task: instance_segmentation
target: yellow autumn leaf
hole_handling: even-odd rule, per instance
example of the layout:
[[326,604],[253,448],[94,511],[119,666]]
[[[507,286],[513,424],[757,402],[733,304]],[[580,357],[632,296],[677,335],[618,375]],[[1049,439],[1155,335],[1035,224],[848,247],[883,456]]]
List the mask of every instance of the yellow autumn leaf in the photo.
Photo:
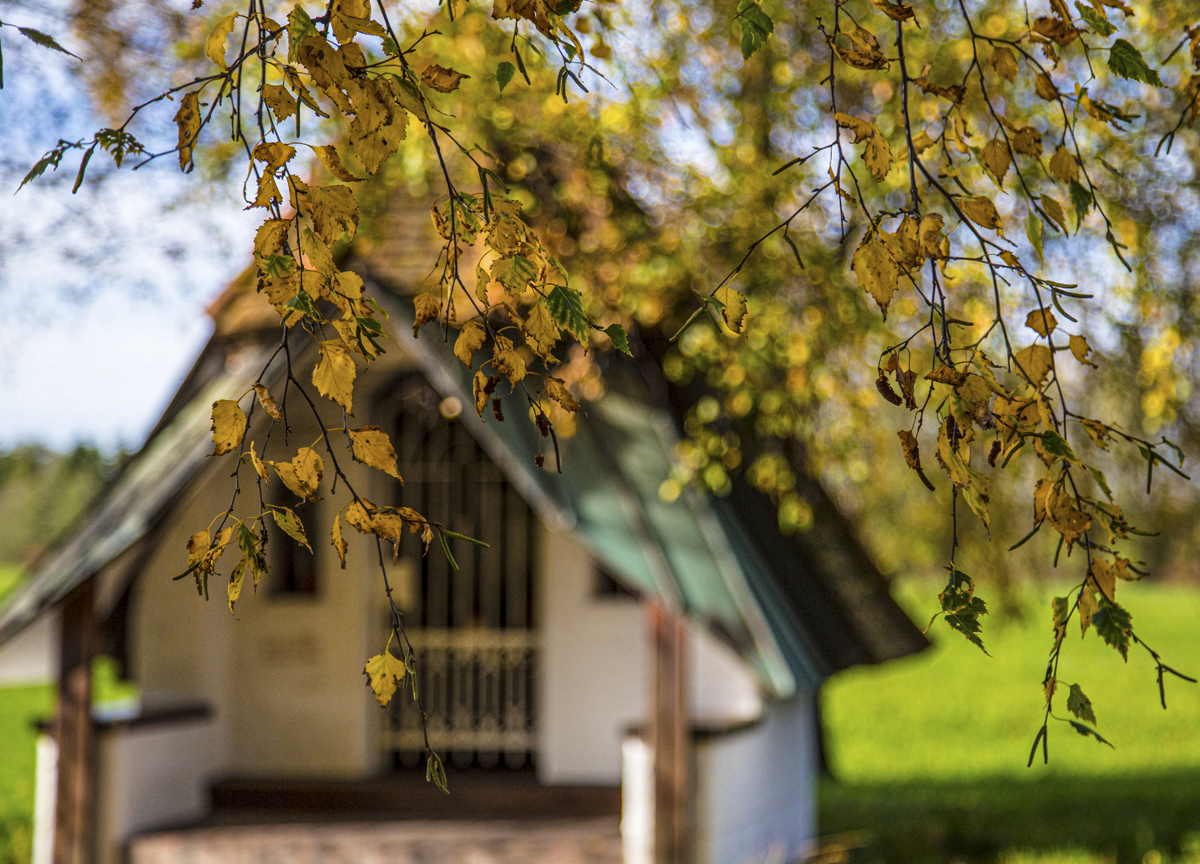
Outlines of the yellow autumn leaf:
[[269,208],[281,201],[281,194],[273,174],[268,171],[261,174],[255,199],[246,209],[262,207]]
[[1045,213],[1061,228],[1064,233],[1069,233],[1064,213],[1061,204],[1053,198],[1043,193],[1040,197],[1040,202]]
[[437,64],[429,64],[420,74],[420,78],[425,84],[442,93],[448,93],[456,90],[462,80],[471,76],[441,66]]
[[473,395],[478,415],[482,418],[484,410],[488,404],[489,394],[485,391],[488,384],[489,378],[482,370],[477,371],[473,379]]
[[215,446],[215,455],[221,455],[239,448],[247,426],[246,418],[236,401],[225,399],[214,401],[212,409],[212,436]]
[[864,143],[862,158],[876,182],[881,182],[889,172],[893,159],[891,149],[886,139],[873,123],[839,112],[834,115],[835,120],[839,125],[851,130],[854,135],[854,143]]
[[248,561],[247,556],[243,555],[236,564],[231,574],[227,588],[228,605],[231,612],[233,612],[235,602],[239,599],[243,584]]
[[396,691],[398,684],[402,682],[407,671],[403,661],[393,655],[390,650],[386,649],[383,653],[372,657],[368,660],[364,668],[364,674],[368,677],[369,685],[374,693],[377,700],[381,706],[387,706]]
[[337,552],[340,561],[341,569],[346,569],[346,554],[348,546],[342,535],[340,514],[336,514],[335,518],[331,531],[331,544]]
[[332,176],[345,182],[362,182],[362,178],[356,177],[345,168],[335,146],[331,145],[313,147],[313,149],[321,163]]
[[227,38],[234,28],[238,14],[234,13],[220,19],[207,38],[205,44],[205,54],[224,71],[228,71],[228,66],[225,59],[225,45]]
[[1104,424],[1094,420],[1084,418],[1080,422],[1091,440],[1097,447],[1103,450],[1107,450],[1111,436],[1111,430]]
[[528,317],[522,324],[526,343],[533,352],[544,359],[548,359],[560,336],[559,328],[544,303],[537,303],[530,309]]
[[1013,149],[1017,152],[1037,158],[1041,156],[1043,149],[1043,143],[1040,131],[1030,125],[1017,130],[1012,139]]
[[1069,339],[1069,346],[1072,353],[1076,360],[1082,364],[1098,368],[1098,365],[1086,359],[1088,355],[1092,350],[1085,337],[1072,334]]
[[991,389],[983,376],[976,374],[968,374],[963,382],[955,388],[960,398],[978,407],[986,407],[992,395]]
[[1011,49],[1005,46],[997,46],[989,56],[989,62],[996,74],[1011,83],[1015,80],[1018,70],[1015,56]]
[[921,218],[918,233],[921,249],[921,253],[926,257],[933,259],[947,259],[949,254],[948,238],[943,238],[939,235],[945,224],[942,215],[934,213]]
[[961,201],[959,206],[970,220],[984,228],[997,230],[1002,235],[1000,216],[992,200],[982,196],[969,198]]
[[1052,368],[1053,364],[1051,351],[1046,345],[1034,344],[1015,353],[1014,360],[1017,367],[1016,372],[1020,377],[1025,378],[1036,387],[1041,387]]
[[727,284],[715,292],[715,299],[722,304],[721,309],[721,314],[726,326],[735,333],[742,333],[745,328],[745,320],[747,309],[747,303],[744,295]]
[[985,166],[991,173],[999,186],[1003,188],[1004,178],[1011,164],[1011,154],[1007,144],[998,138],[994,138],[983,147],[982,158]]
[[212,573],[218,560],[222,555],[232,536],[232,527],[224,527],[205,551],[200,561],[199,570],[206,573]]
[[419,327],[426,323],[437,319],[441,310],[441,294],[435,290],[417,295],[413,298],[414,304],[414,319],[413,330],[414,338],[418,335]]
[[549,397],[565,409],[572,412],[578,412],[582,407],[573,397],[563,380],[555,377],[546,377],[546,392]]
[[950,438],[951,418],[947,417],[939,431],[938,450],[943,465],[949,474],[954,485],[959,491],[968,505],[990,532],[990,521],[988,509],[989,497],[989,481],[987,477],[969,465],[970,453],[968,443],[961,438],[956,446],[952,445]]
[[279,254],[282,250],[283,244],[287,237],[287,233],[291,225],[291,220],[275,219],[268,219],[257,229],[254,245],[254,254],[262,259]]
[[297,101],[283,85],[265,84],[263,88],[263,99],[275,116],[278,121],[283,121],[296,112],[297,108]]
[[524,379],[526,372],[526,365],[524,360],[518,352],[511,348],[497,350],[492,362],[493,367],[507,378],[513,385]]
[[277,141],[270,142],[264,141],[256,145],[253,151],[254,160],[264,162],[271,171],[275,171],[282,167],[295,156],[296,151],[294,147]]
[[926,150],[933,146],[935,142],[925,129],[923,129],[912,136],[912,145],[915,153],[918,157]]
[[251,441],[249,452],[251,463],[257,475],[263,480],[269,483],[269,475],[266,466],[255,451],[255,442]]
[[1075,499],[1060,486],[1056,485],[1049,488],[1045,501],[1045,511],[1048,522],[1064,537],[1068,551],[1091,526],[1093,517],[1075,506]]
[[348,414],[353,414],[352,400],[354,383],[357,371],[353,357],[343,343],[333,340],[319,341],[320,358],[314,369],[312,382],[320,394],[342,406]]
[[1115,565],[1098,556],[1092,559],[1092,568],[1091,575],[1095,584],[1105,598],[1111,602],[1115,602],[1115,591],[1117,574]]
[[365,426],[355,430],[348,430],[353,458],[357,461],[402,481],[396,466],[396,455],[390,438],[384,430],[377,426]]
[[361,533],[370,533],[372,529],[371,503],[366,498],[359,501],[352,501],[345,509],[346,520],[349,525]]
[[1050,79],[1045,73],[1038,71],[1035,75],[1035,93],[1042,99],[1046,101],[1056,101],[1058,97],[1058,90]]
[[207,529],[195,533],[190,537],[187,545],[188,555],[188,565],[189,569],[199,564],[203,559],[209,548],[211,542],[210,533]]
[[1026,326],[1034,330],[1042,337],[1046,337],[1056,329],[1058,321],[1051,310],[1035,309],[1028,314],[1025,322]]
[[911,6],[903,3],[898,3],[894,4],[886,0],[871,0],[872,5],[893,20],[898,21],[904,21],[915,17],[915,12]]
[[353,240],[359,220],[358,202],[352,190],[346,186],[309,186],[301,200],[301,211],[311,217],[315,234],[325,245],[333,245],[344,233]]
[[1075,158],[1064,145],[1059,145],[1049,162],[1050,173],[1057,179],[1064,183],[1069,183],[1076,180],[1078,176],[1078,164]]
[[301,447],[292,461],[297,479],[304,487],[310,500],[316,491],[323,476],[324,466],[323,458],[311,447]]
[[885,320],[890,302],[898,286],[900,268],[880,238],[880,231],[871,231],[860,244],[853,256],[851,266],[860,286],[875,299],[880,308]]
[[265,464],[274,469],[277,475],[287,488],[300,498],[307,500],[309,496],[308,491],[303,483],[299,480],[294,466],[291,461],[280,462],[268,460]]
[[454,350],[455,356],[469,368],[473,365],[473,355],[484,343],[486,339],[486,332],[484,328],[478,321],[472,320],[464,325],[455,341]]
[[919,444],[915,436],[909,430],[901,430],[897,434],[900,441],[904,458],[909,467],[915,471],[922,482],[930,491],[935,491],[935,487],[925,474],[920,461]]
[[286,507],[275,507],[270,511],[278,527],[295,540],[311,550],[302,524],[294,512]]
[[190,171],[193,163],[193,151],[201,126],[200,106],[198,100],[198,93],[194,91],[186,94],[183,98],[179,109],[173,118],[178,130],[178,141],[177,145],[180,167],[185,172]]
[[937,383],[947,384],[953,387],[956,387],[965,383],[967,379],[967,373],[958,370],[948,365],[939,365],[924,376],[928,380]]
[[278,421],[283,419],[282,411],[267,388],[261,383],[257,383],[252,386],[258,399],[264,410],[273,420]]

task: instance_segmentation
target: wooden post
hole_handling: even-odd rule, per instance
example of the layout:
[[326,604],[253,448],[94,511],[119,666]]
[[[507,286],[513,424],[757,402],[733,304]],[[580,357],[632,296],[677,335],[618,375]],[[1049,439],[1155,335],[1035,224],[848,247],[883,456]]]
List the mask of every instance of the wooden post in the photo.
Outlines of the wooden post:
[[92,580],[89,579],[72,592],[63,603],[60,644],[61,649],[57,711],[53,733],[58,747],[58,773],[54,844],[54,864],[91,864],[93,839],[95,739],[91,714],[91,665],[96,643]]
[[672,615],[658,604],[650,604],[653,676],[651,710],[649,730],[654,762],[654,864],[686,864],[689,857],[689,780],[690,747],[685,684],[686,626],[683,619]]

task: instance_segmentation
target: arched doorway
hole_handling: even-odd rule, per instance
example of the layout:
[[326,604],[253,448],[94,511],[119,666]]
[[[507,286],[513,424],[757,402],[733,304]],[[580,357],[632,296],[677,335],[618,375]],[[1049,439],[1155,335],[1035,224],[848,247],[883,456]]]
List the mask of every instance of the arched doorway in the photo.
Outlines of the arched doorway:
[[419,544],[405,539],[400,570],[401,598],[407,631],[416,651],[416,682],[427,718],[425,731],[412,698],[393,699],[386,744],[400,766],[419,763],[427,730],[430,744],[454,767],[515,768],[531,765],[536,745],[537,638],[534,596],[534,570],[537,521],[530,508],[465,426],[477,421],[470,407],[444,403],[424,378],[414,374],[399,380],[389,400],[397,409],[390,427],[404,484],[397,484],[395,500],[458,532],[487,542],[488,549],[461,542],[455,544],[456,571],[436,547],[423,557]]

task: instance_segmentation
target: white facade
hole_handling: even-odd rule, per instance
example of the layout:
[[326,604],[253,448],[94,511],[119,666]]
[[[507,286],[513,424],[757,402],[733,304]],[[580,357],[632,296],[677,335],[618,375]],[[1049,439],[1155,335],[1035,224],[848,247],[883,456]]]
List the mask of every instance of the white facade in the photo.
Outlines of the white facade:
[[38,618],[16,636],[0,646],[0,687],[21,686],[53,683],[57,679],[59,658],[59,615],[55,612],[50,612]]
[[[140,686],[144,709],[202,705],[210,714],[103,730],[98,743],[98,864],[118,863],[131,835],[195,821],[208,814],[210,785],[226,778],[357,779],[379,774],[390,761],[384,742],[385,717],[360,674],[365,658],[382,650],[387,638],[386,608],[372,541],[344,528],[350,546],[344,571],[323,535],[334,517],[329,501],[317,503],[307,516],[320,586],[313,596],[281,596],[246,586],[232,616],[225,602],[223,579],[213,578],[208,603],[198,597],[192,579],[172,580],[184,567],[188,537],[228,505],[228,465],[212,460],[198,473],[168,519],[155,529],[150,550],[132,587],[127,631],[131,678]],[[623,747],[633,729],[646,726],[650,662],[648,609],[635,597],[597,592],[597,563],[577,537],[538,523],[534,564],[538,645],[536,766],[541,784],[626,786],[626,847],[634,864],[652,817],[645,786],[654,754],[625,745],[627,776],[623,777]],[[730,864],[793,859],[813,833],[814,732],[809,697],[765,704],[756,676],[742,659],[701,627],[691,627],[687,668],[690,714],[698,728],[741,730],[697,738],[694,768],[696,864]],[[13,656],[32,656],[57,643],[55,619],[46,616],[5,649]],[[375,500],[388,500],[390,479],[347,460],[343,464],[359,492]],[[122,568],[111,566],[97,574],[97,596],[113,602],[123,589]],[[406,367],[399,351],[375,362],[380,381]],[[296,441],[315,440],[319,430],[296,417],[291,432]],[[376,402],[362,386],[358,402],[365,406]],[[386,422],[383,418],[359,416],[359,423]],[[393,573],[403,590],[403,564]],[[232,552],[217,569],[229,572]]]

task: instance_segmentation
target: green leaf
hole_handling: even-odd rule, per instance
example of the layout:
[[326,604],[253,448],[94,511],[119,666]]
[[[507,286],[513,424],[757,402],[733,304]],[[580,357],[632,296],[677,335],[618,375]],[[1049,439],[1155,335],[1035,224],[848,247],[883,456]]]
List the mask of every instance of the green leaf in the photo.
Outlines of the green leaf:
[[938,596],[946,622],[953,629],[961,633],[972,643],[987,653],[980,636],[981,628],[979,616],[988,613],[985,601],[974,596],[974,583],[970,576],[953,568],[947,588]]
[[288,15],[288,21],[287,28],[289,41],[288,52],[288,63],[294,63],[298,61],[298,49],[302,40],[308,36],[317,34],[316,28],[308,14],[300,5],[296,5]]
[[514,77],[516,70],[514,64],[504,61],[498,64],[496,71],[496,79],[501,94]]
[[1110,601],[1101,594],[1099,601],[1100,609],[1093,615],[1092,622],[1098,633],[1108,645],[1117,649],[1127,662],[1130,640],[1130,634],[1132,626],[1130,614],[1120,606]]
[[1075,5],[1079,11],[1081,17],[1096,33],[1105,38],[1115,32],[1117,28],[1109,22],[1102,15],[1092,8],[1081,3],[1076,0]]
[[305,290],[300,290],[295,297],[287,301],[284,305],[285,308],[299,312],[313,320],[321,318],[313,304],[311,296]]
[[555,286],[546,299],[546,305],[560,327],[567,330],[583,345],[587,346],[589,325],[583,306],[582,296],[579,292],[564,286]]
[[67,150],[82,146],[78,144],[74,144],[60,140],[58,145],[42,157],[28,172],[18,187],[18,191],[26,184],[43,175],[48,167],[56,170]]
[[1068,443],[1057,432],[1049,431],[1041,435],[1042,448],[1051,455],[1059,459],[1063,459],[1078,466],[1082,464]]
[[1054,625],[1057,627],[1061,627],[1065,625],[1070,613],[1070,606],[1067,597],[1055,597],[1052,601],[1052,609]]
[[1078,718],[1094,725],[1096,721],[1091,701],[1077,684],[1071,684],[1067,701],[1067,709]]
[[1105,476],[1099,469],[1091,468],[1091,472],[1095,480],[1104,492],[1110,503],[1113,503],[1113,495]]
[[77,59],[82,59],[64,48],[52,37],[35,29],[22,27],[17,27],[18,32],[37,45],[54,50]]
[[1044,265],[1044,256],[1042,235],[1043,227],[1041,219],[1037,217],[1036,213],[1031,206],[1027,214],[1025,227],[1027,238],[1038,257],[1040,262]]
[[626,333],[620,324],[612,324],[603,330],[610,338],[617,349],[628,356],[632,356]]
[[1112,744],[1093,729],[1075,721],[1067,719],[1068,721],[1075,730],[1081,735],[1085,737],[1093,737],[1099,742],[1113,748]]
[[293,511],[286,507],[278,507],[270,511],[278,527],[295,540],[311,550],[302,524]]
[[1070,193],[1077,219],[1077,232],[1082,222],[1084,217],[1090,208],[1093,202],[1093,196],[1091,192],[1073,179],[1070,184]]
[[749,59],[773,31],[774,27],[773,21],[754,0],[742,0],[738,7],[735,19],[740,23],[742,30],[741,48],[744,59]]
[[1111,47],[1108,62],[1109,68],[1113,73],[1123,78],[1159,87],[1165,87],[1157,72],[1149,67],[1140,51],[1125,39],[1117,39]]

